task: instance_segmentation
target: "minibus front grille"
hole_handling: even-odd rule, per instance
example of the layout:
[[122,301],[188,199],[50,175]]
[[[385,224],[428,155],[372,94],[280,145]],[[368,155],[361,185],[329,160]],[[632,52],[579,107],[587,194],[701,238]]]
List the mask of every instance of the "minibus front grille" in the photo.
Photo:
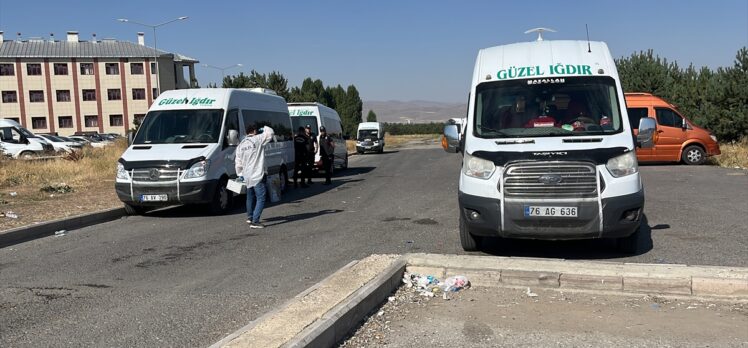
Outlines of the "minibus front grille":
[[153,168],[141,168],[139,169],[133,169],[133,181],[138,182],[171,182],[176,181],[179,174],[179,169]]
[[506,167],[503,179],[504,194],[508,197],[543,198],[589,198],[597,196],[597,178],[595,166],[590,163],[582,162],[571,162],[555,161],[553,162],[521,163],[511,164]]

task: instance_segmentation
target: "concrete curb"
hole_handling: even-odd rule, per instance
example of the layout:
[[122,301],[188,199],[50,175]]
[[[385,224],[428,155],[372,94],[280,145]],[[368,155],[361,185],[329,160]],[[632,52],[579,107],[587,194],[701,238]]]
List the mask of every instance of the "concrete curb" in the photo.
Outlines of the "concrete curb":
[[670,295],[678,297],[705,297],[743,301],[748,301],[748,268],[738,267],[694,266],[671,264],[644,264],[600,261],[577,261],[485,256],[418,254],[406,254],[392,262],[380,272],[341,301],[327,304],[325,313],[303,324],[304,328],[290,339],[270,345],[257,336],[241,338],[253,329],[274,320],[278,322],[278,314],[288,307],[305,303],[305,297],[315,293],[318,298],[329,298],[324,294],[335,288],[335,282],[342,278],[359,276],[360,270],[355,267],[369,258],[352,262],[290,300],[281,307],[266,314],[210,347],[330,347],[339,342],[364,319],[366,315],[383,303],[387,297],[399,286],[404,271],[435,276],[440,279],[453,275],[466,275],[473,285],[489,287],[526,287],[586,291],[598,291],[614,294],[643,294]]
[[24,226],[0,232],[0,248],[16,244],[51,235],[56,231],[63,230],[72,230],[114,220],[126,216],[125,208],[113,208],[92,213],[79,215],[28,226]]

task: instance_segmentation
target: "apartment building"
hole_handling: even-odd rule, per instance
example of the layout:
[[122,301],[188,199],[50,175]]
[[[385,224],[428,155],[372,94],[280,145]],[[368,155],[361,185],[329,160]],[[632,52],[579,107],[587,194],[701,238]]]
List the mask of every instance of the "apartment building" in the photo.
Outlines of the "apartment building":
[[152,102],[162,90],[190,88],[196,80],[194,65],[199,61],[182,55],[154,49],[145,45],[143,33],[138,33],[138,43],[108,39],[82,41],[76,31],[67,32],[67,41],[37,38],[6,40],[0,30],[0,118],[14,119],[35,133],[56,133],[63,135],[89,131],[124,134],[134,126],[135,120],[144,117]]

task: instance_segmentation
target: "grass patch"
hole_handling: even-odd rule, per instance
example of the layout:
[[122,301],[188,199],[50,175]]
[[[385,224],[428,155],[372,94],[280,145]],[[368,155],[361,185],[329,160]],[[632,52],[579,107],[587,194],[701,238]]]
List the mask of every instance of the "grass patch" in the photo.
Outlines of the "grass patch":
[[115,177],[116,162],[127,147],[126,140],[120,139],[114,144],[104,148],[95,148],[87,147],[81,150],[81,157],[74,160],[68,160],[61,158],[42,160],[0,159],[0,189],[17,188],[33,188],[39,190],[45,187],[52,187],[65,183],[73,188],[84,187],[92,182],[106,180],[111,180]]
[[[385,150],[388,148],[399,148],[408,145],[429,145],[434,144],[434,141],[439,141],[441,136],[440,134],[411,135],[392,135],[386,132],[385,137]],[[346,143],[347,151],[350,153],[356,151],[356,140],[347,140]]]
[[720,144],[721,155],[712,157],[713,162],[722,167],[732,168],[739,167],[744,169],[748,169],[748,137],[744,137],[739,141]]

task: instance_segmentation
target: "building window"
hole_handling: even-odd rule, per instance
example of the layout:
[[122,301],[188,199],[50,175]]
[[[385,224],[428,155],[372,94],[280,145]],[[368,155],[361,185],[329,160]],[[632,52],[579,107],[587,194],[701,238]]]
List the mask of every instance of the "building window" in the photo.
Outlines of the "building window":
[[144,74],[143,65],[143,63],[130,63],[131,73],[133,75],[140,75]]
[[152,90],[153,98],[155,99],[158,95],[158,90],[157,88],[153,88]]
[[135,88],[133,89],[132,90],[132,99],[135,100],[145,100],[146,98],[145,93],[145,89],[141,88]]
[[107,75],[119,75],[119,64],[117,63],[105,63],[105,70]]
[[98,116],[94,115],[85,115],[84,118],[85,127],[98,127]]
[[43,91],[39,90],[30,90],[29,93],[29,101],[32,102],[44,102],[44,96]]
[[94,67],[93,63],[80,63],[80,74],[83,75],[94,75]]
[[46,129],[47,127],[47,121],[46,117],[32,117],[32,128],[35,129]]
[[142,124],[144,117],[145,119],[145,114],[133,114],[134,124],[138,126]]
[[58,118],[59,128],[73,128],[73,121],[72,116],[59,116]]
[[82,100],[85,101],[96,101],[96,91],[93,89],[83,89],[82,92]]
[[16,103],[17,101],[17,92],[15,91],[2,91],[2,102],[5,103]]
[[110,115],[109,118],[110,122],[110,126],[114,127],[117,126],[123,126],[123,116],[121,115]]
[[119,89],[108,89],[107,92],[108,96],[108,100],[121,100],[121,90]]
[[68,75],[68,67],[67,63],[54,63],[54,74],[57,75]]
[[41,75],[41,64],[39,63],[27,63],[27,75],[31,75],[29,76],[36,75]]
[[156,72],[156,64],[155,62],[151,62],[150,65],[151,70],[151,74],[155,74]]
[[0,64],[0,76],[14,76],[14,68],[13,64]]
[[70,95],[70,91],[68,90],[57,90],[56,93],[57,102],[70,102],[71,100]]

